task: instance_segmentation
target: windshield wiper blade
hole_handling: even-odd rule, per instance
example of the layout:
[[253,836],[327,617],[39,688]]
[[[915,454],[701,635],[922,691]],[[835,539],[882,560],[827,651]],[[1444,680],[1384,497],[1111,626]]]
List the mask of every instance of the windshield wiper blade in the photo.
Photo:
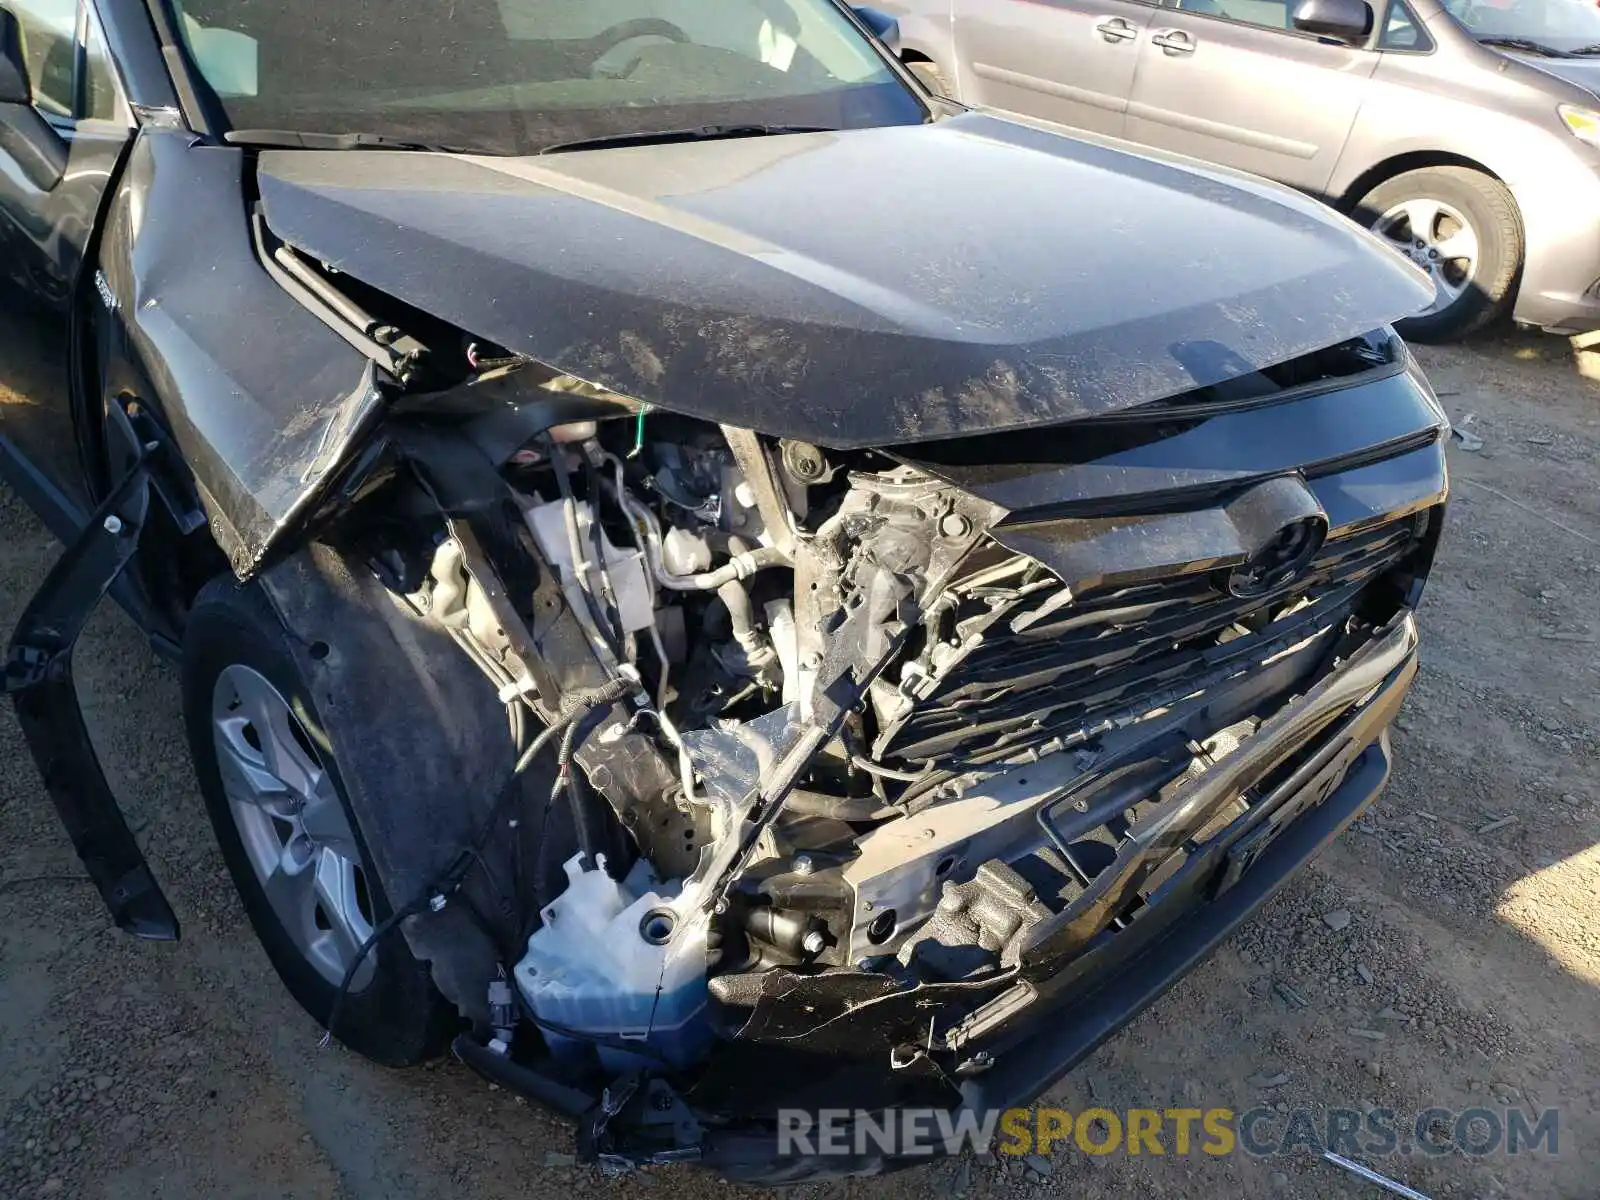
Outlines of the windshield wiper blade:
[[1566,52],[1572,56],[1595,56],[1600,55],[1600,43],[1593,43]]
[[1476,39],[1480,44],[1497,47],[1524,51],[1550,57],[1568,57],[1569,53],[1531,39],[1508,36],[1483,36]]
[[330,133],[274,129],[229,130],[222,136],[229,144],[266,148],[349,150],[354,149],[377,149],[453,153],[464,153],[464,149],[415,140],[365,132]]
[[616,134],[566,141],[544,146],[537,152],[541,155],[571,151],[695,141],[805,133],[838,132],[836,128],[824,126],[743,123],[739,124],[711,125],[689,128]]

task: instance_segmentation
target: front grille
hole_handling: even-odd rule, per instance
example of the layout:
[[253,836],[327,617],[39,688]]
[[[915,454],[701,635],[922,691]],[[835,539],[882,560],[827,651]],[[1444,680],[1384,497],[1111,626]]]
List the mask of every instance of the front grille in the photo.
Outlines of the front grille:
[[1209,571],[1073,596],[1048,568],[991,542],[976,549],[952,587],[955,605],[940,615],[932,651],[921,656],[932,668],[902,680],[900,707],[883,723],[874,750],[881,761],[972,766],[1009,759],[1092,728],[1102,716],[1160,695],[1182,696],[1185,683],[1210,677],[1229,659],[1302,628],[1324,628],[1343,621],[1372,582],[1404,559],[1418,544],[1419,526],[1410,518],[1367,526],[1328,540],[1291,588],[1274,596],[1243,599],[1227,594],[1217,571]]

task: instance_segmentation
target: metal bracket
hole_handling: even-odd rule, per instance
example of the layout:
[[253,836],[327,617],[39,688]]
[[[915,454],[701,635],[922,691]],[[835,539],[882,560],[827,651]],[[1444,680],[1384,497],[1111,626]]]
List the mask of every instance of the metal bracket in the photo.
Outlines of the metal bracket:
[[771,463],[759,438],[752,430],[724,424],[722,430],[736,463],[755,494],[758,512],[774,545],[791,559],[795,552],[795,536],[789,510]]
[[598,1163],[605,1174],[623,1175],[639,1165],[697,1161],[702,1157],[705,1129],[691,1108],[666,1080],[632,1073],[616,1079],[604,1090],[600,1102],[584,1117],[579,1127],[579,1161]]
[[72,652],[89,617],[135,554],[148,512],[151,488],[147,450],[58,559],[27,606],[10,642],[5,665],[4,690],[13,700],[22,732],[51,798],[91,881],[99,890],[118,926],[138,937],[153,940],[177,940],[179,923],[155,880],[127,824],[96,755],[81,710],[72,673]]

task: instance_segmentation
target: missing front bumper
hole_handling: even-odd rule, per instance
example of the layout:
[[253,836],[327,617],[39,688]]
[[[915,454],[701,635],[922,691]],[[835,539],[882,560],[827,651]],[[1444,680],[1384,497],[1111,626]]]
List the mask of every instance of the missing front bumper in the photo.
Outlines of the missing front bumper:
[[[1070,993],[1036,1014],[1033,1022],[991,1053],[992,1067],[964,1082],[954,1124],[968,1111],[977,1115],[1032,1103],[1199,964],[1366,810],[1387,783],[1392,761],[1386,733],[1382,733],[1352,763],[1343,781],[1325,800],[1284,829],[1236,886],[1174,923],[1162,937],[1122,955],[1115,964],[1105,962],[1090,981],[1080,977]],[[729,1178],[750,1183],[776,1184],[884,1173],[928,1161],[927,1156],[909,1157],[878,1153],[798,1158],[781,1156],[775,1131],[740,1130],[711,1133],[702,1146],[698,1161]],[[860,1142],[846,1130],[841,1143],[855,1147]],[[872,1114],[881,1126],[883,1114]]]
[[[1415,623],[1407,611],[1298,701],[1267,722],[1228,764],[1234,785],[1270,778],[1274,783],[1246,815],[1191,852],[1181,868],[1161,885],[1137,920],[1083,940],[1071,938],[1069,920],[1037,939],[1030,959],[961,1024],[945,1033],[941,1069],[961,1082],[955,1118],[1030,1103],[1198,964],[1365,810],[1387,784],[1391,763],[1387,733],[1417,670]],[[784,1155],[775,1130],[746,1126],[710,1129],[697,1151],[698,1160],[730,1178],[771,1184],[886,1171],[925,1160],[886,1153],[804,1156]],[[855,996],[841,1019],[870,1028],[904,1010],[920,1010],[924,1029],[932,1001],[955,1003],[953,990],[924,986],[899,995]],[[1219,785],[1209,772],[1172,801],[1180,805]],[[625,1130],[614,1129],[616,1153],[627,1158]]]

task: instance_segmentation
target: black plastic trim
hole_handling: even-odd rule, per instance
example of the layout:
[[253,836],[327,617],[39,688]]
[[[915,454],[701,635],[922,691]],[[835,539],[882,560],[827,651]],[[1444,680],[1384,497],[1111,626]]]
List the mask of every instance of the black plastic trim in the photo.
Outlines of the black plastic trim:
[[72,651],[92,612],[133,558],[149,513],[150,479],[142,460],[114,490],[58,559],[27,606],[12,637],[5,664],[4,690],[12,698],[23,735],[61,820],[88,875],[101,894],[118,927],[147,940],[177,940],[179,923],[149,868],[100,765],[81,710],[72,671]]
[[[89,518],[77,504],[63,492],[9,439],[0,434],[0,478],[40,520],[55,539],[70,546],[87,526]],[[148,638],[152,649],[166,661],[176,661],[182,651],[174,640],[157,632],[147,606],[140,595],[132,572],[124,571],[116,577],[107,593]]]
[[177,107],[177,96],[162,57],[156,32],[149,13],[137,5],[118,1],[93,5],[126,89],[130,105],[139,108],[163,109]]

